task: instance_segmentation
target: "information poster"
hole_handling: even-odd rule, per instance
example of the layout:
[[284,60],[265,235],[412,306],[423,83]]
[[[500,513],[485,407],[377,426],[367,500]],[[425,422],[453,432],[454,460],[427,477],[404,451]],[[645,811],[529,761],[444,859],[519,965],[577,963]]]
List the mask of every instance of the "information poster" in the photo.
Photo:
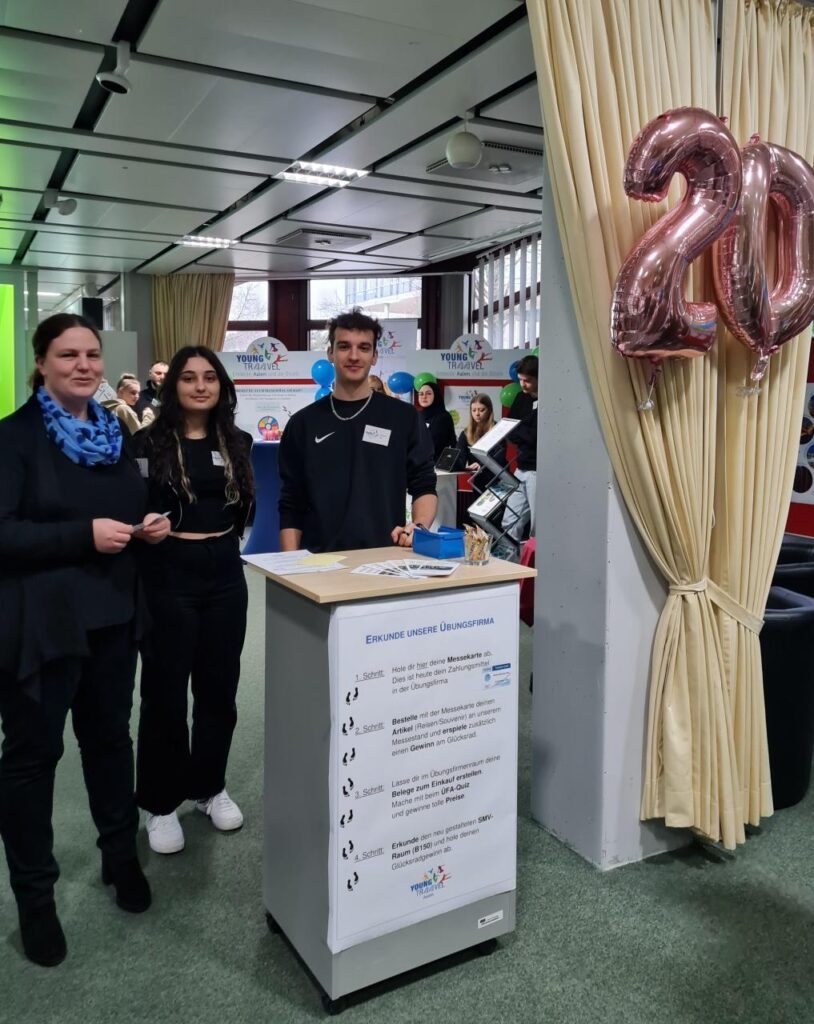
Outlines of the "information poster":
[[471,400],[477,395],[482,394],[488,395],[492,401],[494,418],[496,422],[501,419],[502,411],[500,399],[501,387],[487,386],[480,388],[476,385],[467,386],[447,385],[444,389],[444,401],[446,409],[450,412],[455,426],[456,435],[466,428],[469,418],[469,409]]
[[[331,703],[330,804],[331,822],[328,944],[333,953],[487,897],[514,889],[516,869],[516,812],[518,605],[517,588],[514,584],[453,593],[436,592],[413,599],[337,606],[331,621]],[[488,939],[488,927],[502,918],[500,911],[478,922]]]
[[281,383],[271,387],[260,384],[242,384],[236,386],[237,397],[238,401],[235,420],[238,426],[251,434],[253,440],[278,440],[293,413],[313,402],[317,384],[301,385]]

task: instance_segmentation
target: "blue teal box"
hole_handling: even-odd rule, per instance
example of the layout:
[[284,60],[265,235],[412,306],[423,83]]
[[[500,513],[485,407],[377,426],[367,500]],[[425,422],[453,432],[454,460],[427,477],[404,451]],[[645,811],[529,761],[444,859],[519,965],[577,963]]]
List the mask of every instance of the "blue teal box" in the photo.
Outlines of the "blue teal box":
[[442,526],[435,532],[417,527],[413,534],[413,550],[416,554],[441,559],[464,557],[464,530]]

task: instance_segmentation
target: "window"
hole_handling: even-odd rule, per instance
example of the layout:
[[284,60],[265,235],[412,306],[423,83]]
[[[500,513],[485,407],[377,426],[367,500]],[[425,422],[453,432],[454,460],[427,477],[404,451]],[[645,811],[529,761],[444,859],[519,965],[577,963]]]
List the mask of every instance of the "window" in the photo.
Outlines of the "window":
[[223,347],[223,351],[244,351],[255,338],[270,336],[269,311],[270,307],[269,282],[265,280],[244,282],[235,285],[233,292],[228,322]]
[[422,278],[391,277],[377,278],[359,278],[313,279],[309,281],[308,294],[308,327],[309,349],[324,349],[327,344],[327,331],[324,323],[339,313],[357,306],[366,314],[377,319],[414,318],[418,321],[420,338]]
[[535,234],[481,256],[471,278],[472,312],[472,330],[486,338],[494,348],[533,348],[539,343],[540,304],[541,237]]

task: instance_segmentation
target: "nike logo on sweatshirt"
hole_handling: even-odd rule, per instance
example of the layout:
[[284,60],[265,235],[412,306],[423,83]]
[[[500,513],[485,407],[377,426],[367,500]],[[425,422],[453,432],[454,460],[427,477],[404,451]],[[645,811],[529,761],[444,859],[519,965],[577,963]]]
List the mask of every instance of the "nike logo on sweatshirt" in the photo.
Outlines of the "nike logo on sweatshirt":
[[318,444],[334,434],[335,432],[333,431],[320,437],[315,436],[315,443]]

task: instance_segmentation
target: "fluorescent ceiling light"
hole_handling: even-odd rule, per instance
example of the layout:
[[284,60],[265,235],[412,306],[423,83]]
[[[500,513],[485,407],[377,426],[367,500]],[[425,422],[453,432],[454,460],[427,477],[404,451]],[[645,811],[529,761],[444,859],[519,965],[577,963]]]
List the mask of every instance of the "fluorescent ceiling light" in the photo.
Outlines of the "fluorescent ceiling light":
[[236,244],[235,240],[228,239],[209,236],[186,235],[177,242],[183,246],[206,248],[219,248],[226,249]]
[[368,171],[331,165],[297,160],[275,176],[279,179],[309,184],[315,184],[341,188],[367,175]]
[[59,297],[63,293],[58,293],[47,291],[38,291],[37,294],[40,297]]

